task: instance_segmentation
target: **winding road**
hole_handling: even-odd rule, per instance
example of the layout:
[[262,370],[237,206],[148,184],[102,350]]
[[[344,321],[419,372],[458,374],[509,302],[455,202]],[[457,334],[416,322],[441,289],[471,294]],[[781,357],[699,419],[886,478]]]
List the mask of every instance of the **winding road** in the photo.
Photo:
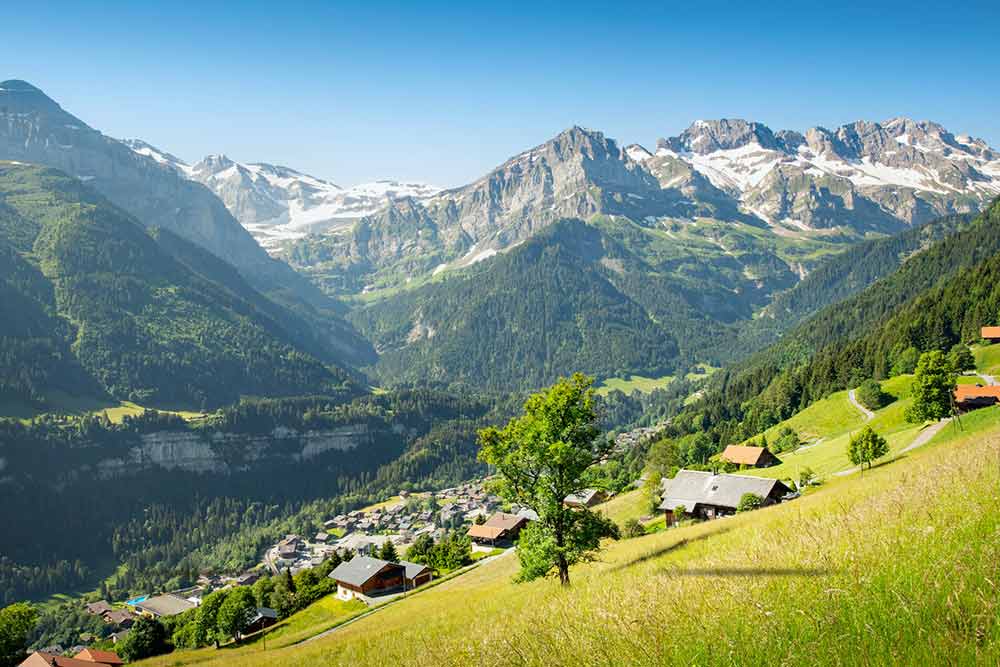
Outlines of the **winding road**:
[[856,398],[855,389],[850,389],[848,393],[848,397],[851,403],[860,411],[864,414],[866,422],[872,420],[875,416],[874,412],[868,409],[859,402]]

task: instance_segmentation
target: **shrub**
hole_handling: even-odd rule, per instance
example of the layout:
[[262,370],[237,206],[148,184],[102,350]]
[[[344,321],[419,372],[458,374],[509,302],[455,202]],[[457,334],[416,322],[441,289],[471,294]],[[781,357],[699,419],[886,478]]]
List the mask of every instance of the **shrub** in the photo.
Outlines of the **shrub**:
[[873,411],[877,410],[887,405],[892,402],[893,397],[882,390],[880,383],[873,379],[868,379],[861,383],[856,390],[856,398],[866,408]]
[[634,518],[631,518],[624,523],[623,531],[625,537],[630,538],[639,537],[645,535],[646,533],[645,529],[641,522]]
[[764,499],[759,495],[752,493],[744,493],[741,497],[737,507],[737,512],[744,512],[758,509],[763,505]]

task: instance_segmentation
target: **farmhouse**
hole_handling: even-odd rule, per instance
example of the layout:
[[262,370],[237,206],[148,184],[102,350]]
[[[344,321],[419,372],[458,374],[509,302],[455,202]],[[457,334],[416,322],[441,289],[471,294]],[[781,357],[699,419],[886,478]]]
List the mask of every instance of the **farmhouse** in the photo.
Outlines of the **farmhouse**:
[[400,561],[399,564],[405,568],[404,576],[405,580],[405,588],[409,590],[416,588],[431,581],[433,574],[432,569],[425,565],[406,561]]
[[1000,386],[967,385],[961,384],[956,386],[954,396],[956,407],[962,410],[970,410],[994,405],[1000,401]]
[[102,617],[105,623],[123,628],[131,627],[134,621],[133,615],[128,610],[112,610],[105,613]]
[[765,448],[761,447],[734,445],[728,445],[723,452],[720,457],[723,461],[737,465],[758,468],[764,468],[779,464],[782,462]]
[[102,616],[107,612],[111,611],[114,608],[105,600],[99,600],[99,601],[88,604],[84,607],[89,614]]
[[354,558],[339,565],[328,576],[337,582],[337,597],[345,601],[366,596],[389,593],[403,588],[405,579],[406,569],[403,565],[365,556],[355,556]]
[[709,472],[686,470],[680,470],[673,479],[664,479],[662,489],[662,501],[658,508],[665,512],[668,526],[675,521],[675,510],[680,507],[684,508],[685,513],[704,519],[712,519],[735,513],[740,500],[744,494],[751,493],[763,497],[765,505],[777,503],[790,492],[789,488],[777,480],[742,475],[716,474]]
[[265,607],[258,607],[254,616],[244,632],[244,634],[251,634],[272,626],[277,623],[278,617],[277,612],[273,609]]
[[586,507],[591,507],[602,502],[607,499],[607,495],[604,491],[597,489],[586,489],[578,493],[568,495],[564,500],[564,504],[569,507],[575,507],[579,508]]
[[478,543],[487,543],[494,546],[498,543],[506,544],[516,540],[521,530],[530,521],[526,516],[497,512],[482,524],[474,524],[469,528],[467,533],[472,540]]
[[981,338],[991,343],[1000,342],[1000,326],[983,326],[981,329]]

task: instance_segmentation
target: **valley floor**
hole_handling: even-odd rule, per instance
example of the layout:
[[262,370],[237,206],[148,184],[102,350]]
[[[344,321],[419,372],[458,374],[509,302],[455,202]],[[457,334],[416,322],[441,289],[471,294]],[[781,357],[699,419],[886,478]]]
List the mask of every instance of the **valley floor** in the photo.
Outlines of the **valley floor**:
[[759,511],[609,544],[597,562],[573,568],[573,586],[564,590],[551,580],[522,584],[510,583],[518,563],[512,554],[360,620],[316,642],[265,651],[258,644],[231,652],[174,653],[145,663],[166,666],[200,662],[233,665],[509,665],[703,665],[996,664],[1000,659],[1000,546],[1000,407],[969,414],[961,427],[949,425],[928,444],[862,474],[834,479],[798,500]]

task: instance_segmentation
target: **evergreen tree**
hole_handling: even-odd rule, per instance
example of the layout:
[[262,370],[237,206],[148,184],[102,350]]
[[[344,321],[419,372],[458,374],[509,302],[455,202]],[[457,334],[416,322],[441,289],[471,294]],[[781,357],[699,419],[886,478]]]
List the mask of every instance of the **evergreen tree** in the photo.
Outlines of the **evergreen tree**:
[[948,357],[953,372],[959,374],[968,371],[974,371],[976,368],[976,363],[974,357],[968,347],[964,344],[958,343],[951,348]]
[[379,552],[379,558],[389,562],[396,562],[398,559],[398,554],[394,544],[393,544],[392,540],[386,540]]

